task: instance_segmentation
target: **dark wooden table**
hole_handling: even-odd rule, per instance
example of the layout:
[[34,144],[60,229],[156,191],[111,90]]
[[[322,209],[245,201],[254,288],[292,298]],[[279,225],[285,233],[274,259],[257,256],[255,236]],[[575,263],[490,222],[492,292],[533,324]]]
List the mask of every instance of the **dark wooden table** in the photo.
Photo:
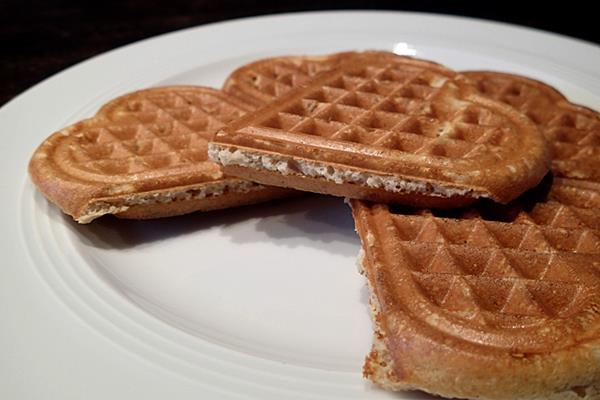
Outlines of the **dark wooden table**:
[[229,19],[255,15],[307,10],[344,9],[389,9],[431,12],[469,16],[513,23],[569,35],[600,44],[600,29],[596,13],[591,7],[592,2],[548,2],[542,7],[534,8],[524,0],[519,2],[465,1],[331,1],[327,0],[281,1],[261,1],[219,0],[211,1],[105,0],[93,2],[0,0],[0,105],[41,80],[71,65],[100,53],[135,41],[178,29]]

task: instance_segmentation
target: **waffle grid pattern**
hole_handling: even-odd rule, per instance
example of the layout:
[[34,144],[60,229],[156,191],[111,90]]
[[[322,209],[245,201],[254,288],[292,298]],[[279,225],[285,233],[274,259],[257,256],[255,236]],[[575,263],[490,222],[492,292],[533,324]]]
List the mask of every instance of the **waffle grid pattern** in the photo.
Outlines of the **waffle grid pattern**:
[[[394,262],[400,269],[407,271],[429,301],[471,322],[488,327],[512,327],[538,323],[546,319],[565,318],[581,311],[590,298],[598,298],[600,287],[600,190],[575,189],[564,183],[555,183],[546,201],[531,206],[516,201],[499,213],[471,208],[459,219],[436,216],[429,211],[420,211],[412,215],[395,214],[382,205],[374,205],[385,211],[376,214],[380,224],[392,223],[386,235],[391,242],[387,242],[388,252],[400,256]],[[511,221],[507,223],[507,216],[511,216]]]
[[256,66],[246,72],[248,74],[241,74],[242,83],[247,85],[259,94],[261,98],[267,99],[271,99],[279,97],[292,89],[296,88],[309,81],[314,76],[320,72],[330,69],[334,64],[333,59],[329,62],[323,61],[317,61],[313,62],[306,60],[300,63],[296,64],[288,60],[277,60],[273,64]]
[[[318,89],[267,119],[256,122],[259,126],[365,145],[412,153],[456,159],[460,158],[481,157],[482,153],[497,154],[506,150],[506,132],[511,129],[500,116],[483,107],[467,101],[457,101],[455,111],[437,110],[432,100],[448,77],[420,68],[387,66],[374,66],[352,71],[337,70],[329,73],[328,78]],[[264,70],[260,80],[274,80],[273,87],[283,79],[281,73],[266,74]]]
[[536,82],[529,82],[524,78],[517,79],[494,73],[467,73],[467,76],[476,81],[478,88],[482,94],[512,106],[524,114],[541,127],[546,137],[553,147],[554,151],[554,170],[569,177],[571,171],[577,170],[600,169],[600,117],[596,112],[589,110],[583,110],[569,103],[562,95],[547,88],[539,88],[543,84]]
[[134,94],[118,100],[106,107],[74,136],[75,140],[70,145],[70,154],[75,168],[103,175],[118,175],[135,174],[193,165],[201,168],[205,164],[212,164],[207,158],[207,144],[215,131],[229,121],[244,114],[244,110],[209,92],[188,90],[177,92],[172,90],[162,92],[158,91]]

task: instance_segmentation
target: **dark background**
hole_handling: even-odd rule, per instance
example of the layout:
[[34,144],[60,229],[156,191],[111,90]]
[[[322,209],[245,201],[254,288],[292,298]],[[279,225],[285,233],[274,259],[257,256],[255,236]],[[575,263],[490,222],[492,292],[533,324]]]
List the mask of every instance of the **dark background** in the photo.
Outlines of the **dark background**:
[[132,42],[166,32],[207,23],[248,16],[296,11],[335,9],[388,9],[452,14],[507,22],[560,33],[600,44],[600,21],[593,1],[586,2],[572,1],[547,2],[478,1],[315,1],[311,0],[281,1],[255,1],[225,0],[215,1],[97,0],[93,2],[0,0],[0,105],[39,81],[69,66],[95,55]]

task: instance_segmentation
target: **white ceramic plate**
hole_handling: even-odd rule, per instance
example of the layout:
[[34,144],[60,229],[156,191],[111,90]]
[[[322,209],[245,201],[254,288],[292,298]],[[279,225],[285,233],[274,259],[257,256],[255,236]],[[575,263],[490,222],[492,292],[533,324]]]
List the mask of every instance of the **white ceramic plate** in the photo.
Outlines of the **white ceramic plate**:
[[31,152],[50,132],[93,113],[101,104],[120,94],[153,85],[188,84],[220,86],[228,73],[241,64],[265,56],[377,48],[439,61],[457,69],[496,69],[529,75],[553,84],[577,102],[600,109],[600,48],[564,37],[506,25],[461,18],[390,12],[325,12],[253,18],[189,29],[133,44],[81,63],[28,90],[0,110],[2,144],[0,195],[0,399],[260,398],[429,398],[421,393],[390,394],[374,388],[361,378],[361,364],[371,344],[371,328],[363,279],[356,271],[355,260],[359,247],[349,210],[340,199],[315,196],[245,208],[146,222],[120,221],[109,217],[85,226],[76,225],[37,193],[27,178],[26,167]]

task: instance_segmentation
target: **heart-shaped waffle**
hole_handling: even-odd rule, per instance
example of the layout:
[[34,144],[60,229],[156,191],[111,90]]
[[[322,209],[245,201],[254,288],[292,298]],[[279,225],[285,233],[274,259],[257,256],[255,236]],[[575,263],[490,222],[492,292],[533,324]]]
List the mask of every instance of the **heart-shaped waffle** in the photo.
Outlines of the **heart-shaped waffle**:
[[[230,124],[218,133],[209,145],[209,156],[223,167],[226,173],[263,183],[354,198],[428,206],[448,207],[469,203],[482,196],[506,203],[539,182],[550,166],[549,152],[543,136],[529,119],[506,105],[477,94],[475,88],[460,75],[437,64],[381,52],[341,53],[322,59],[308,58],[305,66],[300,58],[286,58],[257,62],[234,73],[226,85],[230,89],[237,85],[238,96],[244,87],[258,102],[270,100],[266,105]],[[256,94],[262,89],[266,94],[261,101]]]
[[115,214],[120,217],[142,219],[178,215],[200,210],[218,209],[281,197],[291,192],[278,188],[268,187],[237,178],[225,176],[219,166],[207,159],[207,144],[216,130],[247,112],[252,108],[233,97],[213,89],[189,86],[147,89],[122,96],[104,105],[94,117],[77,123],[55,133],[42,143],[32,156],[29,167],[30,176],[38,188],[47,198],[80,223],[87,223],[104,214]]

